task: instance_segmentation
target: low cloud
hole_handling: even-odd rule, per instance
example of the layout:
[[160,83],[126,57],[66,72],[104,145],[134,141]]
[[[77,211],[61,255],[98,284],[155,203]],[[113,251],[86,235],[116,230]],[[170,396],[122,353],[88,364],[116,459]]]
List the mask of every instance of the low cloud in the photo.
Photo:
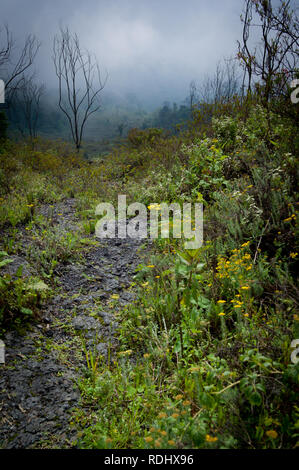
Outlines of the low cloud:
[[82,45],[96,55],[103,70],[107,70],[109,77],[107,89],[114,92],[134,92],[148,96],[168,92],[164,99],[174,99],[187,94],[189,82],[193,79],[198,80],[205,74],[213,71],[218,61],[236,52],[236,40],[240,37],[241,29],[240,15],[242,6],[241,0],[229,0],[222,2],[215,0],[206,1],[192,0],[170,0],[158,1],[136,0],[108,1],[88,0],[83,3],[76,0],[55,0],[46,3],[35,0],[16,0],[2,0],[1,16],[13,32],[15,37],[21,42],[26,33],[34,33],[42,40],[42,46],[35,64],[40,77],[50,87],[55,85],[56,81],[51,58],[51,51],[53,38],[60,25],[66,25],[78,34]]

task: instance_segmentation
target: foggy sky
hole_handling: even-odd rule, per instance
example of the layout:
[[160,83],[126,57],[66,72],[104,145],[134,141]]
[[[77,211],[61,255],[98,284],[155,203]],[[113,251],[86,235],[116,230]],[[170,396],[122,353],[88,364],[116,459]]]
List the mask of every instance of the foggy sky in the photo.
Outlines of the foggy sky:
[[206,74],[214,71],[218,61],[236,54],[236,41],[240,38],[242,29],[240,18],[243,0],[84,0],[1,0],[1,13],[0,24],[7,24],[20,44],[27,33],[35,33],[42,43],[35,65],[39,77],[49,87],[56,86],[56,78],[51,57],[53,38],[60,25],[67,26],[80,37],[80,44],[96,55],[103,71],[107,71],[109,76],[105,90],[117,93],[134,92],[138,97],[143,95],[149,99],[179,100],[187,96],[190,80],[199,81]]

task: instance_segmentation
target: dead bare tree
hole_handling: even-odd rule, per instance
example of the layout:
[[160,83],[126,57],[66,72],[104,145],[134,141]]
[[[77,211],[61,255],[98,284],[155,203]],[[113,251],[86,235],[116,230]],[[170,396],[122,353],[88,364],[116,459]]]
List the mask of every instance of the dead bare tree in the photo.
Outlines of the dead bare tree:
[[197,89],[196,84],[194,80],[193,79],[190,83],[189,88],[189,97],[190,109],[190,113],[192,113],[194,105],[195,105],[197,98]]
[[36,138],[37,134],[37,127],[39,116],[40,106],[40,102],[41,98],[45,91],[45,85],[36,83],[31,78],[28,83],[26,87],[26,83],[23,91],[24,113],[28,128],[28,131],[31,139]]
[[24,73],[33,63],[37,53],[40,47],[40,43],[34,35],[30,34],[25,38],[25,42],[20,52],[15,52],[17,48],[15,41],[7,25],[0,31],[0,73],[1,77],[5,82],[5,86],[6,94],[5,92],[6,101],[8,104],[12,101],[14,93],[19,89],[22,84]]
[[239,93],[240,87],[240,82],[236,68],[236,63],[232,59],[228,59],[223,63],[219,62],[213,75],[207,76],[203,80],[199,90],[198,96],[201,103],[207,103],[215,105],[230,101],[235,95]]
[[90,115],[96,112],[100,107],[99,95],[106,83],[107,76],[102,80],[99,66],[96,60],[92,60],[91,54],[87,51],[83,51],[80,46],[77,34],[71,34],[68,28],[60,28],[59,34],[55,36],[53,46],[53,60],[56,74],[58,78],[59,90],[59,107],[67,118],[71,130],[71,134],[77,150],[80,150],[85,125]]
[[[2,67],[9,59],[12,46],[12,37],[10,32],[9,31],[8,26],[5,26],[4,28],[0,30],[1,39],[0,54],[0,67]],[[4,34],[4,38],[3,40],[3,36]]]
[[37,127],[40,110],[40,100],[45,91],[45,84],[38,84],[35,80],[34,75],[27,77],[23,75],[22,84],[20,84],[19,88],[14,95],[9,111],[10,120],[13,122],[23,136],[29,135],[31,142],[37,137]]
[[[298,17],[295,10],[291,8],[292,0],[286,1],[280,0],[280,4],[274,7],[271,0],[245,0],[244,15],[240,16],[243,23],[243,42],[238,44],[238,56],[244,70],[243,85],[243,91],[251,93],[254,79],[256,84],[261,85],[262,89],[262,95],[264,103],[268,102],[273,95],[281,93],[286,84],[294,75],[298,66],[299,40],[299,26]],[[260,31],[260,40],[258,44],[253,44],[250,40],[250,34],[253,29],[255,30],[255,38]]]

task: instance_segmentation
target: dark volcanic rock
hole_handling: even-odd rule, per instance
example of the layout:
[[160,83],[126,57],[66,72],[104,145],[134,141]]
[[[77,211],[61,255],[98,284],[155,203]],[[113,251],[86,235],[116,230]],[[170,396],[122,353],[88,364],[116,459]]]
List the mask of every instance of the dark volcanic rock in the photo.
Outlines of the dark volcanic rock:
[[[112,294],[118,294],[120,306],[134,299],[134,295],[124,290],[130,283],[139,260],[137,249],[145,241],[108,239],[100,241],[100,246],[90,246],[89,250],[83,252],[79,264],[68,263],[57,267],[57,281],[60,287],[60,293],[49,300],[43,308],[39,324],[34,326],[24,335],[13,332],[7,332],[4,338],[6,349],[6,365],[0,367],[0,448],[56,447],[60,448],[73,447],[76,436],[69,425],[72,407],[79,405],[80,394],[76,384],[86,360],[84,351],[77,351],[77,344],[68,346],[79,334],[86,343],[88,350],[106,358],[110,358],[117,344],[116,329],[118,325],[112,314],[107,311],[106,304]],[[77,221],[75,216],[76,200],[69,199],[52,206],[46,204],[39,208],[38,212],[49,219],[52,225],[57,223],[62,229],[77,230]],[[22,263],[24,276],[34,274],[34,270],[24,258],[15,255],[14,262],[6,267],[13,276]],[[26,231],[23,230],[24,244],[28,243]]]

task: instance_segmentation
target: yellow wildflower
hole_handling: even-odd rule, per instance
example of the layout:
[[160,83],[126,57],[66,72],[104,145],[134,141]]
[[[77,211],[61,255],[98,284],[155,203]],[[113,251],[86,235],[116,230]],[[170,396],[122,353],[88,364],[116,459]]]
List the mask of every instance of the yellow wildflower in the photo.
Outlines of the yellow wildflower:
[[276,439],[278,437],[278,433],[274,430],[270,430],[266,432],[266,435],[269,437],[273,439]]
[[109,297],[112,299],[116,299],[115,300],[119,299],[119,295],[117,294],[113,294]]
[[158,210],[160,209],[160,205],[156,203],[156,204],[149,205],[148,208],[148,209],[152,210],[150,209]]
[[146,436],[148,437],[145,437],[145,441],[148,443],[152,442],[153,440],[154,439],[150,436]]
[[188,371],[191,372],[196,372],[200,371],[200,367],[198,366],[193,366],[189,368]]
[[175,398],[177,400],[179,400],[183,398],[183,395],[182,394],[178,394]]
[[206,436],[206,442],[208,442],[212,443],[217,441],[219,439],[216,437],[214,437],[208,434]]
[[125,355],[129,355],[134,351],[130,350],[125,350],[127,351],[122,351],[118,353],[118,354],[122,356]]

